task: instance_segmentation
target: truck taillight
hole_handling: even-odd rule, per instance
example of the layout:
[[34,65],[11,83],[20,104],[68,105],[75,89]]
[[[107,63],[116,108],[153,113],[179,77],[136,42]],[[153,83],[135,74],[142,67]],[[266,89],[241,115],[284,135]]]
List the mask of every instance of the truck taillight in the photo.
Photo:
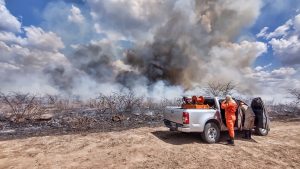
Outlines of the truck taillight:
[[185,112],[183,112],[182,116],[183,124],[189,124],[189,113]]

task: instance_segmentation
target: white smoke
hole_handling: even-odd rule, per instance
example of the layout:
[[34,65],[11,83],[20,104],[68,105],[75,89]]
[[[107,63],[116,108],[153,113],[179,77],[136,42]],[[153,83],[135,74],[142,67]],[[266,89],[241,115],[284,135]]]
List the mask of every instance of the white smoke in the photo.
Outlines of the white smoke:
[[[79,95],[85,98],[93,97],[99,93],[122,92],[133,90],[140,95],[144,95],[156,99],[160,99],[164,97],[177,97],[184,94],[196,92],[201,92],[197,86],[205,86],[207,82],[214,80],[225,81],[232,81],[239,85],[238,92],[245,94],[251,94],[256,92],[256,80],[253,75],[252,65],[256,58],[267,50],[266,44],[250,40],[237,41],[242,31],[252,25],[259,15],[262,4],[262,0],[203,0],[199,1],[193,0],[165,0],[149,1],[139,0],[135,1],[115,0],[107,1],[87,0],[84,9],[64,2],[52,2],[46,7],[44,15],[45,22],[41,25],[46,29],[32,26],[24,28],[26,37],[19,37],[15,32],[17,30],[0,29],[0,41],[1,91],[17,90],[22,83],[25,87],[23,91],[36,91],[56,93]],[[30,81],[20,77],[24,75],[31,75]],[[2,7],[7,14],[5,3]]]

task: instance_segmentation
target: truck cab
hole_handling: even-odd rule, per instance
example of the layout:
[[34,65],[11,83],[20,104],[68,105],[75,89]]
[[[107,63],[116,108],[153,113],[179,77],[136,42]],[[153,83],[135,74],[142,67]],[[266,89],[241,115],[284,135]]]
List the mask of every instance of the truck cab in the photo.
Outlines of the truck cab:
[[[171,131],[190,132],[197,132],[201,133],[202,138],[205,142],[210,143],[215,143],[219,141],[221,131],[227,131],[225,115],[225,110],[221,109],[221,102],[225,99],[221,99],[217,97],[204,97],[204,103],[202,104],[208,105],[209,108],[203,109],[197,109],[181,107],[166,107],[164,113],[164,123]],[[251,108],[255,114],[255,129],[258,134],[264,136],[268,134],[270,121],[267,113],[264,108],[261,98],[254,98],[251,104]],[[242,130],[243,124],[243,118],[239,107],[236,112],[237,120],[236,119],[235,130]],[[234,100],[239,104],[240,100]]]

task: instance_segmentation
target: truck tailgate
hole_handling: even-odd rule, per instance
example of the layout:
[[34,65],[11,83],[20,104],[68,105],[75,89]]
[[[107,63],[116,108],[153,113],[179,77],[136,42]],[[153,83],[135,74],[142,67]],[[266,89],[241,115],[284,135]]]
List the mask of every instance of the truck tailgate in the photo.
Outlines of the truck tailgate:
[[164,114],[164,119],[174,122],[181,124],[183,124],[182,118],[182,114],[184,110],[184,109],[179,108],[181,107],[166,107]]

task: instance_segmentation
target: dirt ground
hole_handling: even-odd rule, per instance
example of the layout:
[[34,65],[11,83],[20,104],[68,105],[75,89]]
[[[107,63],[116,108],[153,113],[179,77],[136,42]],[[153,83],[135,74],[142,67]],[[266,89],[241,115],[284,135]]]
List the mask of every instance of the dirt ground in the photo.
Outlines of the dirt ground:
[[271,131],[267,137],[254,136],[252,141],[243,140],[239,134],[234,147],[225,145],[226,133],[222,133],[221,142],[217,144],[206,144],[201,141],[199,134],[191,134],[170,132],[164,127],[134,129],[120,132],[92,133],[53,136],[33,137],[29,138],[0,141],[0,168],[41,168],[45,169],[50,168],[142,168],[273,168],[300,168],[300,122],[273,122]]

